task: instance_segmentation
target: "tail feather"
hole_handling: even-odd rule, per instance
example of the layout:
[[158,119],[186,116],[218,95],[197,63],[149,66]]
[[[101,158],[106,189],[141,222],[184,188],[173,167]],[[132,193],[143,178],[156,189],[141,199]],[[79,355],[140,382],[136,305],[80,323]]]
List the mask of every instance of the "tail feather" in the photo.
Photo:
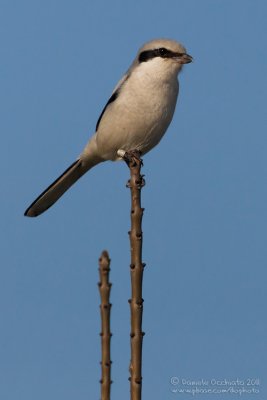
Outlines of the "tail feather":
[[45,211],[50,207],[71,187],[88,169],[83,167],[81,158],[77,160],[66,169],[48,188],[38,196],[35,200],[27,209],[23,215],[30,217],[35,217],[39,215]]

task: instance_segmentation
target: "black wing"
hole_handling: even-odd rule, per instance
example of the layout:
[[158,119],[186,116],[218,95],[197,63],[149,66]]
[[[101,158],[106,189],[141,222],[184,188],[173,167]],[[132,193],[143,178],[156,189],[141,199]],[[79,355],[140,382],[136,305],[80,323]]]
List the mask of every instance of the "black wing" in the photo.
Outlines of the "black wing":
[[109,99],[100,115],[100,117],[98,119],[96,126],[96,131],[97,131],[101,120],[103,116],[105,111],[109,104],[115,101],[118,96],[119,92],[119,90],[116,90]]
[[109,104],[115,101],[119,95],[119,93],[124,83],[126,82],[130,75],[130,72],[127,72],[123,77],[118,83],[113,93],[106,104],[98,119],[96,126],[96,131],[97,131],[102,118]]

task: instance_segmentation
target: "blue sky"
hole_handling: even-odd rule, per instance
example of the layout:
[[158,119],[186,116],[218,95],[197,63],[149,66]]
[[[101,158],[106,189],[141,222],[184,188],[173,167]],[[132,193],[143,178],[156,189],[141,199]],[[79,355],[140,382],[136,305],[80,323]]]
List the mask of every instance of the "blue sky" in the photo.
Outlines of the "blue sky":
[[[99,398],[100,358],[98,272],[98,257],[104,247],[110,251],[112,290],[112,361],[112,398],[123,399],[128,397],[129,333],[129,246],[127,232],[129,228],[129,191],[125,187],[129,172],[123,163],[107,163],[100,165],[85,176],[50,210],[37,219],[26,219],[22,214],[30,202],[75,159],[92,133],[99,115],[116,83],[132,61],[138,48],[148,40],[160,37],[172,38],[182,42],[196,61],[185,67],[180,77],[180,94],[174,119],[160,145],[145,157],[143,170],[147,184],[142,193],[144,208],[144,260],[147,264],[144,277],[144,341],[143,388],[144,398],[163,399],[188,398],[189,394],[171,393],[174,388],[185,388],[181,380],[243,380],[245,389],[249,378],[260,378],[256,399],[266,399],[266,311],[267,209],[266,66],[266,33],[267,5],[265,1],[176,0],[131,2],[127,1],[15,1],[0,0],[1,89],[0,94],[2,145],[1,168],[1,210],[0,349],[0,398],[6,400],[80,399]],[[180,378],[180,385],[171,385],[170,380],[173,376]],[[221,394],[211,398],[229,398],[229,394]],[[209,397],[199,394],[201,400]]]

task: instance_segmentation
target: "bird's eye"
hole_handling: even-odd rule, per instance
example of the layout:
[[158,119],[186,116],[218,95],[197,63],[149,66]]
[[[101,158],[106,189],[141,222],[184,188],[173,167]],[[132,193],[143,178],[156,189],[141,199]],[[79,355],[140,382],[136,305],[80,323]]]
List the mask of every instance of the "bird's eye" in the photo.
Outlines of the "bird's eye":
[[166,48],[159,48],[159,53],[161,56],[165,56],[167,53],[168,52]]

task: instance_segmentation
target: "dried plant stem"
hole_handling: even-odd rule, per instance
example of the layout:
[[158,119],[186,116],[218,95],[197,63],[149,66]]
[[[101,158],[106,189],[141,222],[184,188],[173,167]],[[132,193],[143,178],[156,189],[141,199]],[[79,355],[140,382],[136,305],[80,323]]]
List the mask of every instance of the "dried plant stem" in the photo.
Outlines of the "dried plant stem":
[[110,348],[110,341],[112,335],[110,331],[110,314],[111,304],[109,303],[109,299],[111,287],[111,283],[109,281],[110,264],[110,260],[109,255],[107,251],[103,251],[99,260],[99,270],[100,282],[98,283],[101,301],[100,307],[101,317],[101,349],[102,353],[101,362],[101,368],[102,374],[100,382],[101,384],[101,400],[110,400],[111,376],[111,369]]
[[130,179],[127,185],[131,191],[131,229],[129,233],[131,252],[131,263],[130,267],[131,277],[131,299],[129,300],[131,313],[131,331],[130,335],[131,339],[131,348],[130,377],[130,384],[131,400],[141,400],[142,390],[142,345],[144,333],[142,330],[142,318],[143,308],[142,287],[143,271],[145,264],[142,263],[142,218],[144,209],[141,206],[141,190],[145,183],[143,177],[140,173],[142,161],[139,157],[126,155],[125,159],[130,169]]

